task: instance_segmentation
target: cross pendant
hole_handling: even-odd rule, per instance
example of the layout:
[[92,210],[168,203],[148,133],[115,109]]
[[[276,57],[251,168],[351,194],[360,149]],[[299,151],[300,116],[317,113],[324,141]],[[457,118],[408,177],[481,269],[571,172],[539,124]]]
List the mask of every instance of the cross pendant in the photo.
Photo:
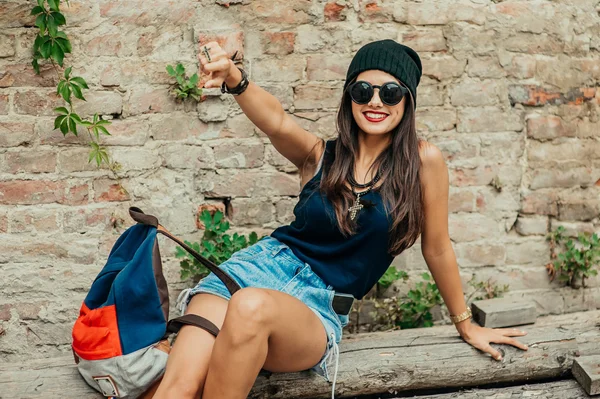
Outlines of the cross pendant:
[[358,211],[364,207],[360,202],[360,193],[357,197],[356,201],[353,206],[348,209],[350,213],[351,220],[354,220]]

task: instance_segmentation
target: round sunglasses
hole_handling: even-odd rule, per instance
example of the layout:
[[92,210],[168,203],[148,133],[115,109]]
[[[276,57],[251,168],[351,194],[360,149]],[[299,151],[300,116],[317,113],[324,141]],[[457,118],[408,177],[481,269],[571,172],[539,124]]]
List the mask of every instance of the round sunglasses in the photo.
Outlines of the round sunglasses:
[[381,85],[372,85],[371,83],[364,81],[356,81],[348,86],[347,89],[353,101],[358,104],[366,104],[370,101],[374,94],[374,89],[379,87],[379,95],[382,102],[387,105],[391,106],[396,105],[401,102],[404,97],[409,92],[407,88],[395,82],[388,82]]

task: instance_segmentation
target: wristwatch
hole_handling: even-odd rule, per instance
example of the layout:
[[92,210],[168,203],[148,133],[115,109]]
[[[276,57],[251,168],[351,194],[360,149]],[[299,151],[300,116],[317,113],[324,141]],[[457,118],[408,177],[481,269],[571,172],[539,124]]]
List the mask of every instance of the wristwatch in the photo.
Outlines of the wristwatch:
[[227,93],[232,94],[237,96],[245,91],[249,83],[248,79],[247,74],[244,70],[238,67],[237,67],[240,71],[242,74],[242,78],[240,82],[236,87],[232,88],[227,87],[226,83],[224,82],[222,83],[221,88],[221,92],[223,93]]

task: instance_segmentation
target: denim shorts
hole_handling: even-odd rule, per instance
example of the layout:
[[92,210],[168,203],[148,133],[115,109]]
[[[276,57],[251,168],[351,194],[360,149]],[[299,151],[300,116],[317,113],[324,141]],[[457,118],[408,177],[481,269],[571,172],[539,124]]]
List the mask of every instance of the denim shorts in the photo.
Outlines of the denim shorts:
[[[328,335],[326,351],[317,364],[311,369],[331,383],[330,369],[332,361],[337,366],[339,351],[338,345],[342,336],[342,329],[349,323],[349,316],[336,314],[332,306],[335,291],[313,272],[309,264],[304,262],[297,258],[289,246],[270,236],[266,236],[254,244],[234,253],[229,259],[218,266],[225,271],[243,288],[247,287],[268,288],[284,292],[297,298],[309,307],[319,318],[323,324]],[[210,273],[184,296],[182,314],[192,295],[199,293],[210,293],[229,300],[231,295],[226,287],[214,273]]]

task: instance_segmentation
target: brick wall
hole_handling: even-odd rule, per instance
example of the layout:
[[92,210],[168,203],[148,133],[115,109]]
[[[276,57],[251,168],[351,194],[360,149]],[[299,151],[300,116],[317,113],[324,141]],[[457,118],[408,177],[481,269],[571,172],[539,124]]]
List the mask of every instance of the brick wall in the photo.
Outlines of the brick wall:
[[[112,119],[111,136],[104,139],[114,160],[121,162],[124,191],[120,191],[107,169],[89,165],[86,135],[64,137],[53,128],[53,108],[64,104],[54,93],[58,74],[47,65],[37,77],[30,66],[32,44],[36,34],[29,1],[0,1],[0,329],[0,359],[6,361],[54,355],[69,350],[71,327],[83,297],[119,234],[131,224],[126,211],[131,204],[156,214],[167,228],[186,239],[198,240],[200,233],[194,221],[199,205],[220,205],[225,197],[232,197],[232,230],[244,233],[255,231],[264,234],[291,220],[300,184],[295,167],[272,148],[267,137],[250,123],[232,98],[212,89],[201,104],[177,104],[166,94],[171,81],[164,66],[182,61],[190,75],[197,70],[197,43],[218,39],[227,51],[240,50],[251,79],[276,96],[300,125],[323,138],[333,138],[335,115],[347,66],[356,50],[370,40],[393,38],[414,48],[422,57],[424,73],[419,89],[418,131],[445,153],[450,172],[450,231],[465,286],[471,276],[511,285],[509,296],[534,300],[540,313],[558,313],[600,307],[600,279],[589,280],[589,289],[576,291],[548,282],[544,266],[550,258],[545,234],[561,223],[570,233],[600,231],[600,87],[600,17],[596,0],[560,1],[336,1],[215,0],[71,1],[71,7],[62,5],[74,51],[65,61],[90,84],[85,104],[77,100],[74,107],[82,115],[100,114]],[[418,244],[396,259],[394,264],[416,276],[426,269]],[[174,245],[160,238],[173,296],[187,284],[178,281],[178,264],[172,256]]]

